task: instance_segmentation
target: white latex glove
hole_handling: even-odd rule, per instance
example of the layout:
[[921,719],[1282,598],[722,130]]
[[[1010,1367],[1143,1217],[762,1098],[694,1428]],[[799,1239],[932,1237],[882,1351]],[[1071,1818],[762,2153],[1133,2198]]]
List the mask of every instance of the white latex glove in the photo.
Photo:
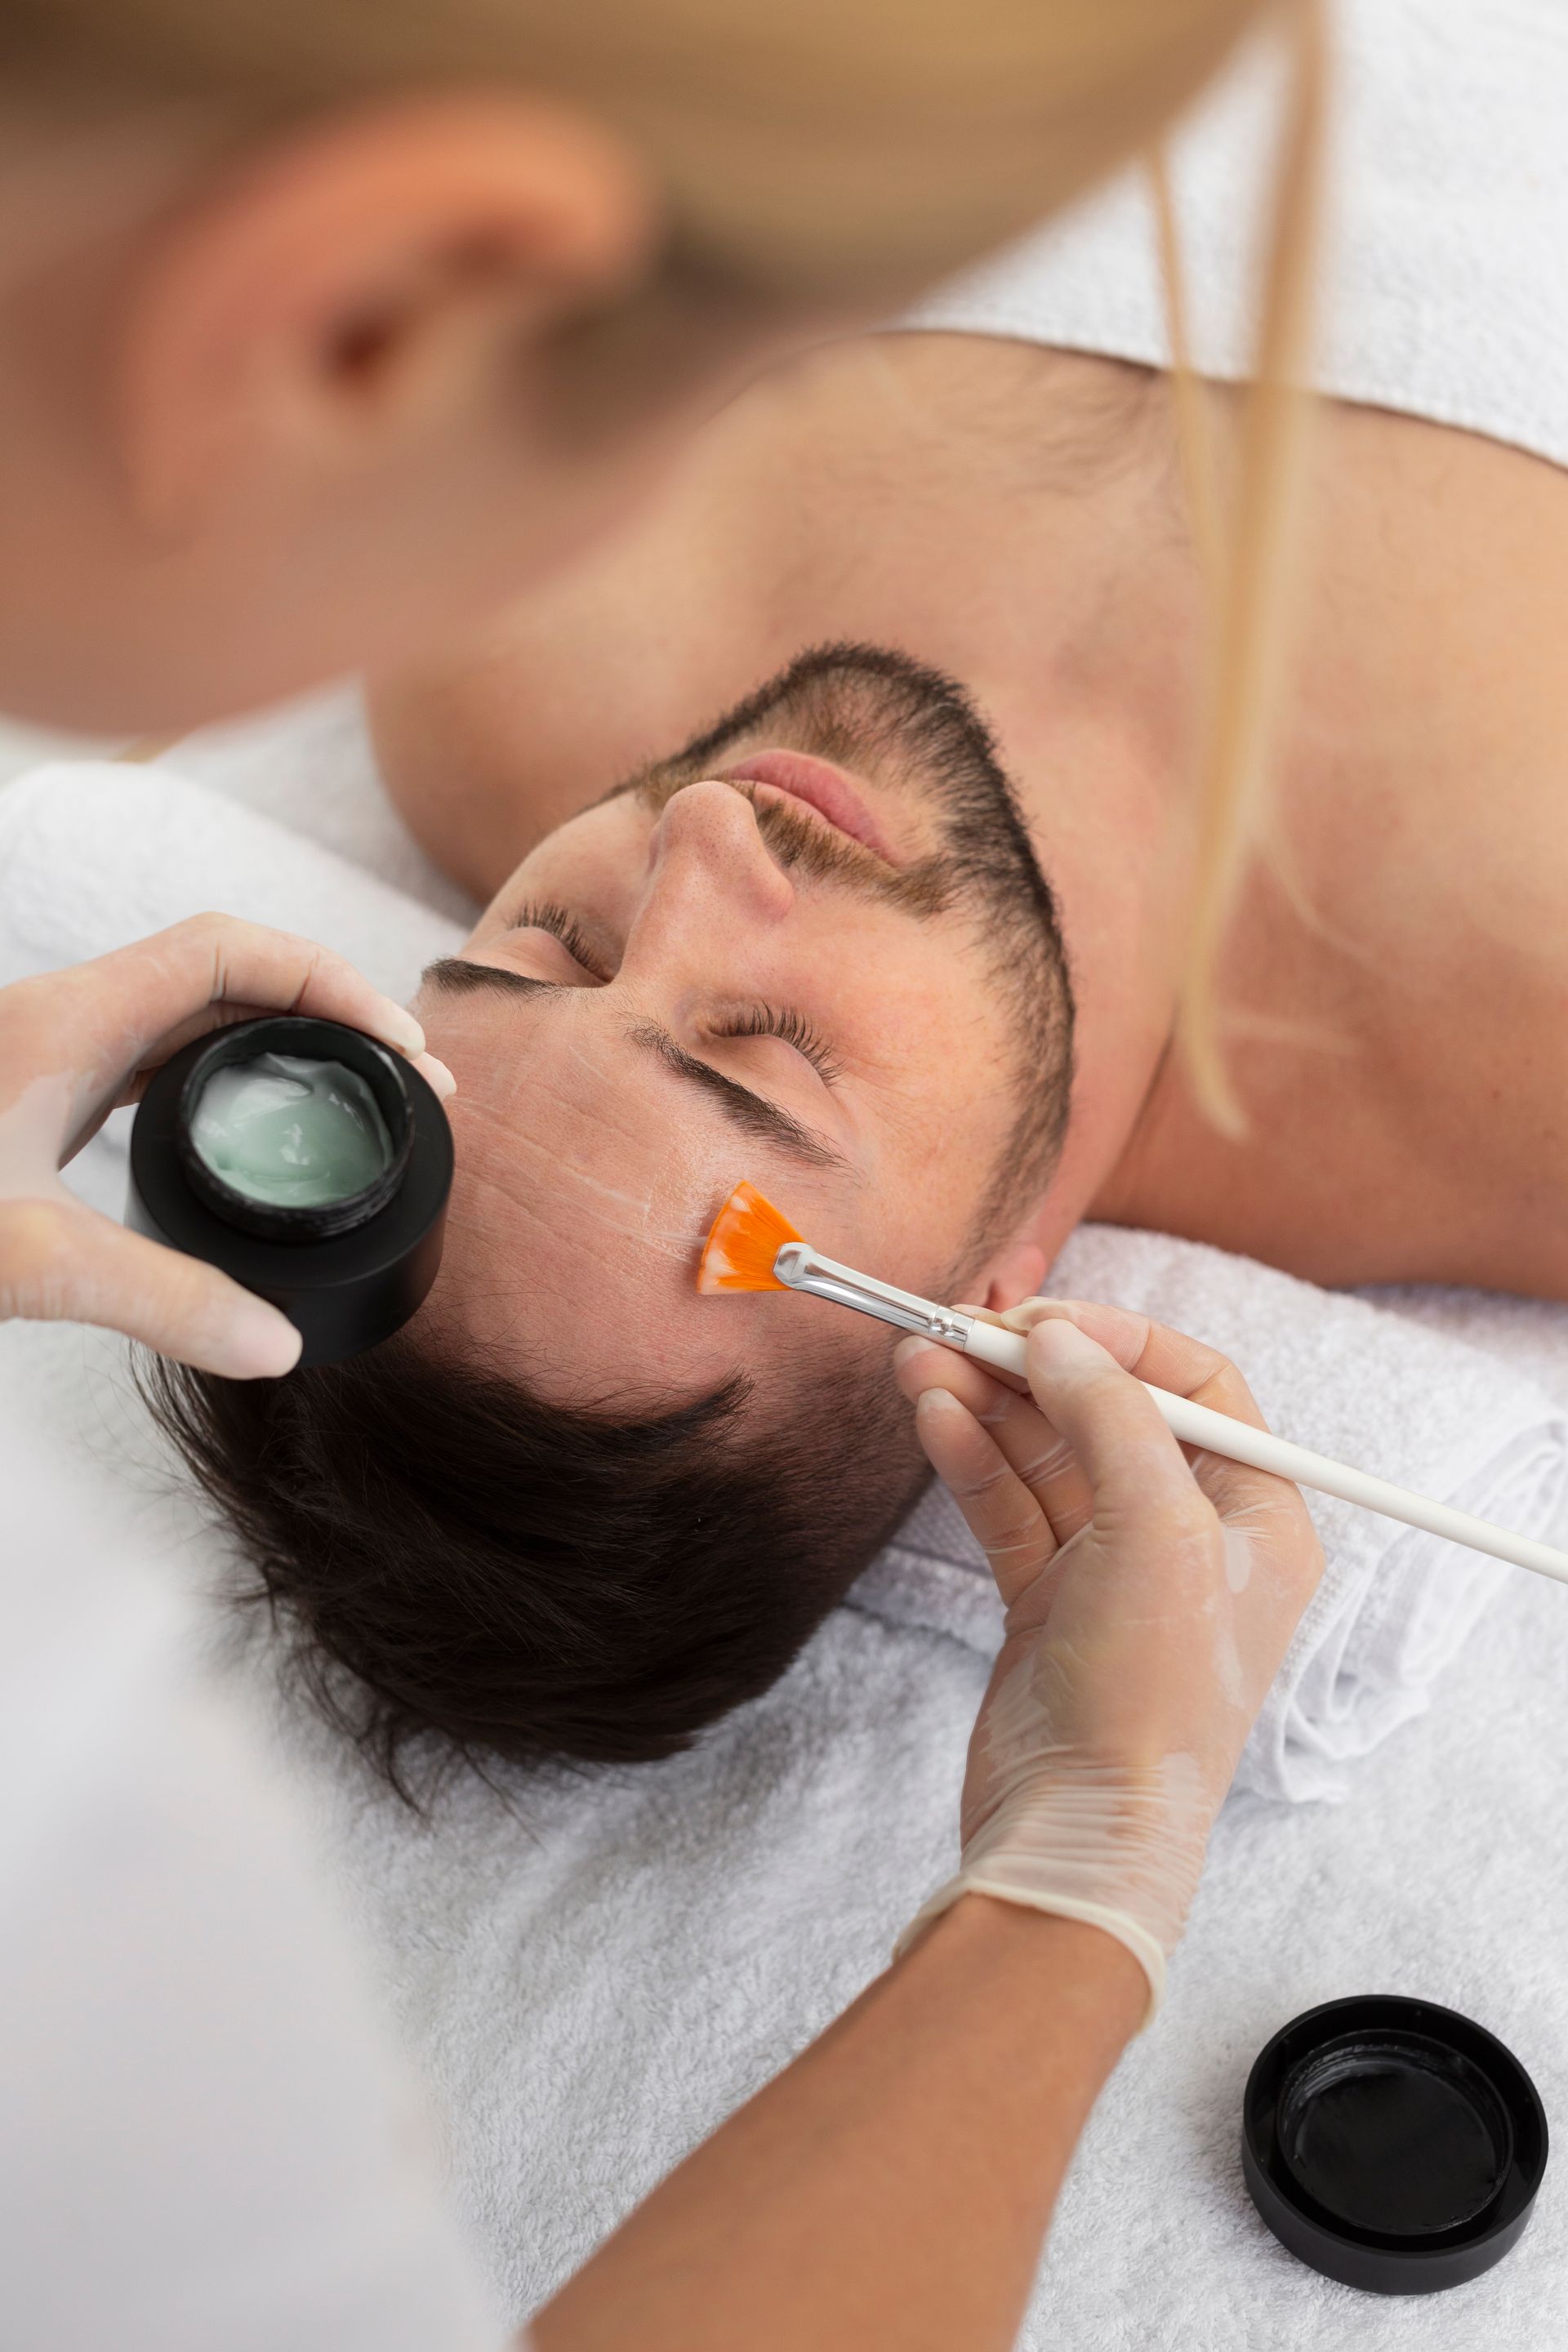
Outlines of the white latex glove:
[[298,1360],[301,1336],[283,1314],[213,1267],[129,1231],[76,1200],[58,1173],[116,1107],[137,1100],[153,1071],[192,1037],[264,1012],[292,1012],[334,1019],[368,1033],[411,1058],[443,1097],[454,1090],[450,1072],[425,1053],[423,1032],[415,1018],[378,992],[343,959],[307,940],[220,915],[205,913],[114,953],[0,990],[0,1318],[69,1319],[110,1326],[175,1359],[234,1378],[281,1375]]
[[1095,1923],[1124,1942],[1148,1972],[1152,2018],[1203,1864],[1207,1838],[1249,1730],[1322,1567],[1321,1547],[1299,1491],[1287,1482],[1205,1453],[1188,1461],[1139,1382],[1141,1379],[1263,1426],[1242,1377],[1217,1353],[1124,1309],[1037,1299],[998,1319],[1028,1336],[1028,1397],[952,1350],[913,1339],[897,1350],[898,1379],[916,1404],[920,1441],[985,1551],[1007,1610],[1005,1638],[971,1743],[963,1801],[961,1868],[906,1930],[900,1950],[963,1892],[976,1892]]

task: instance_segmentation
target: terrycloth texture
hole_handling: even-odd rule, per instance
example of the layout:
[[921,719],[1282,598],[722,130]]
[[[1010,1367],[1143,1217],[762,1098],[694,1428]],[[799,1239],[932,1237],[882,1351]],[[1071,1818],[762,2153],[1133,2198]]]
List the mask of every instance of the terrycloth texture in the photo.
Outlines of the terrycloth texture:
[[354,866],[467,927],[476,911],[464,894],[422,852],[381,787],[359,693],[355,687],[340,685],[299,699],[261,718],[204,728],[159,753],[151,764],[205,785],[332,851]]
[[[1336,58],[1328,236],[1316,380],[1331,394],[1480,432],[1568,465],[1568,11],[1552,0],[1330,0]],[[920,304],[905,323],[1008,337],[1164,366],[1169,355],[1146,183],[1132,171],[1071,214]],[[1249,373],[1259,241],[1266,219],[1279,82],[1277,56],[1250,49],[1175,146],[1173,174],[1198,365],[1221,379]]]
[[[1059,1293],[1108,1297],[1204,1336],[1243,1365],[1270,1424],[1301,1443],[1533,1535],[1552,1519],[1564,1472],[1564,1425],[1538,1390],[1458,1344],[1414,1329],[1368,1306],[1191,1243],[1100,1228],[1075,1235],[1051,1277]],[[422,963],[458,944],[458,927],[325,847],[171,772],[89,762],[42,770],[0,796],[0,981],[99,951],[211,903],[339,946],[395,996],[409,995]],[[1296,1800],[1344,1793],[1346,1766],[1427,1704],[1430,1682],[1461,1645],[1504,1570],[1476,1555],[1321,1496],[1310,1497],[1330,1565],[1244,1756],[1238,1784],[1261,1795]],[[994,1654],[1001,1615],[990,1575],[951,1500],[936,1489],[856,1591],[854,1604]]]
[[413,995],[423,964],[461,942],[462,925],[351,858],[165,767],[88,761],[47,765],[0,792],[0,982],[102,952],[210,908],[316,939],[350,957],[379,986],[401,1002]]
[[[300,1744],[313,1764],[318,1811],[345,1892],[373,1928],[399,2012],[450,2114],[457,2182],[505,2311],[533,2308],[672,2162],[797,2052],[882,1967],[892,1937],[952,1857],[963,1729],[984,1683],[984,1663],[965,1646],[844,1611],[781,1686],[692,1757],[618,1777],[455,1783],[421,1823],[312,1728]],[[1560,1869],[1568,1594],[1518,1574],[1477,1628],[1462,1666],[1463,1689],[1364,1761],[1344,1806],[1227,1806],[1157,2029],[1131,2050],[1090,2122],[1065,2191],[1022,2344],[1025,2352],[1560,2352],[1568,2214],[1555,2163],[1529,2232],[1502,2267],[1472,2287],[1412,2306],[1353,2295],[1298,2266],[1266,2233],[1247,2200],[1237,2158],[1241,2092],[1251,2058],[1274,2029],[1307,2005],[1362,1990],[1403,1990],[1458,2006],[1501,2035],[1531,2068],[1554,2124],[1568,2113],[1568,2025],[1560,1957],[1568,1945],[1568,1875]],[[56,1397],[113,1531],[129,1507],[123,1466],[101,1459],[132,1444],[104,1335],[42,1326],[0,1329],[0,1479],[25,1400]],[[1413,1299],[1415,1309],[1526,1352],[1568,1405],[1568,1313],[1459,1293]],[[148,1538],[173,1515],[130,1492],[129,1511]],[[202,1560],[185,1514],[185,1562]]]
[[[265,723],[263,765],[273,764],[289,784],[295,814],[307,814],[319,831],[308,838],[246,803],[165,767],[97,761],[52,763],[0,790],[0,984],[101,953],[206,908],[244,916],[334,946],[395,1000],[410,999],[424,964],[458,946],[468,926],[396,884],[429,869],[391,811],[363,813],[366,782],[334,792],[330,757],[300,758],[319,739],[321,751],[357,724],[357,705],[336,697]],[[66,1171],[70,1189],[110,1215],[123,1212],[131,1111],[117,1112]],[[241,735],[240,780],[252,775],[251,736]],[[447,885],[448,905],[464,904]]]
[[[511,2310],[532,2309],[666,2169],[809,2041],[883,1967],[892,1938],[952,1860],[964,1729],[984,1682],[984,1662],[960,1645],[841,1611],[783,1685],[693,1756],[614,1780],[456,1786],[423,1826],[324,1759],[333,1845],[389,1958],[395,1999],[456,2118],[458,2176]],[[1363,1763],[1353,1804],[1287,1808],[1245,1800],[1226,1808],[1158,2026],[1129,2053],[1090,2123],[1067,2187],[1021,2345],[1038,2352],[1294,2352],[1307,2345],[1379,2352],[1559,2352],[1568,2207],[1552,2172],[1528,2236],[1500,2270],[1470,2289],[1411,2308],[1353,2295],[1300,2267],[1261,2228],[1239,2177],[1240,2100],[1249,2062],[1273,2031],[1306,2006],[1361,1990],[1406,1991],[1461,2009],[1502,2036],[1531,2069],[1554,2122],[1568,2113],[1568,2021],[1561,1993],[1568,1877],[1560,1867],[1568,1618],[1561,1589],[1519,1575],[1478,1630],[1465,1664],[1464,1702],[1434,1711]]]
[[[954,1545],[935,1587],[957,1638],[922,1630],[879,1578],[831,1620],[782,1685],[687,1758],[624,1775],[457,1778],[425,1822],[406,1812],[316,1726],[294,1728],[344,1886],[375,1929],[400,2012],[451,2112],[458,2186],[510,2311],[533,2308],[663,2171],[825,2025],[882,1965],[895,1934],[952,1862],[963,1746],[985,1675],[984,1591]],[[1557,1868],[1568,1679],[1568,1594],[1521,1574],[1504,1575],[1495,1607],[1468,1639],[1461,1693],[1359,1765],[1352,1804],[1284,1808],[1242,1798],[1226,1807],[1158,2031],[1131,2052],[1090,2123],[1063,2200],[1023,2343],[1026,2352],[1292,2352],[1304,2342],[1429,2352],[1551,2352],[1558,2345],[1568,2207],[1551,2184],[1521,2247],[1475,2287],[1410,2307],[1352,2295],[1296,2265],[1261,2229],[1243,2192],[1237,2150],[1241,2088],[1253,2053],[1289,2013],[1353,1990],[1406,1990],[1468,2010],[1520,2052],[1555,2116],[1568,2111],[1568,2017],[1560,1998],[1568,1876]],[[74,786],[57,773],[59,810],[0,794],[0,976],[94,949],[214,898],[326,931],[388,986],[451,937],[437,919],[412,953],[336,863],[291,845],[298,896],[257,905],[237,895],[278,830],[246,817],[240,835],[177,784],[121,769]],[[102,1335],[37,1326],[0,1333],[0,1478],[13,1398],[49,1399],[120,1525],[127,1493],[102,1456],[135,1457],[139,1433],[110,1370],[115,1350]],[[1568,1312],[1463,1293],[1388,1294],[1401,1316],[1498,1350],[1568,1402]],[[1096,1287],[1100,1246],[1121,1252],[1130,1297],[1192,1265],[1217,1315],[1226,1310],[1209,1255],[1143,1237],[1085,1235],[1063,1271]],[[258,723],[250,754],[291,773],[297,721]],[[122,820],[148,844],[99,882],[100,843]],[[200,838],[245,844],[198,885],[187,851]],[[153,1523],[200,1553],[194,1514],[165,1506]],[[1359,1328],[1365,1346],[1398,1353],[1387,1314]],[[37,859],[46,842],[58,864],[58,911]],[[1428,1363],[1434,1384],[1467,1360],[1459,1348]]]

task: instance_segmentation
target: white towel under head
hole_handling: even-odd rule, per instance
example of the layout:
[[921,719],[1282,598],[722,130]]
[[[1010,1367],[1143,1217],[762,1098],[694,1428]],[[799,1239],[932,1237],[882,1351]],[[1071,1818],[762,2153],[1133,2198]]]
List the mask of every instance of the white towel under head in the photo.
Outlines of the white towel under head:
[[314,939],[346,955],[381,988],[401,1002],[412,995],[424,963],[460,945],[464,926],[354,859],[168,767],[97,761],[51,763],[0,790],[0,982],[96,955],[212,908]]
[[[1551,1528],[1564,1470],[1563,1423],[1533,1384],[1468,1348],[1358,1300],[1191,1243],[1100,1226],[1076,1234],[1052,1273],[1056,1290],[1115,1300],[1204,1338],[1239,1362],[1272,1426],[1299,1442],[1532,1535]],[[332,851],[173,772],[97,762],[44,770],[0,793],[0,981],[96,953],[213,904],[321,939],[346,953],[392,994],[407,996],[423,962],[457,947],[461,927]],[[1328,1569],[1249,1741],[1237,1784],[1263,1795],[1293,1800],[1344,1793],[1348,1765],[1427,1704],[1431,1683],[1459,1648],[1505,1570],[1495,1563],[1324,1496],[1309,1497],[1324,1540]],[[855,1590],[852,1605],[889,1622],[938,1632],[986,1655],[996,1647],[1001,1616],[990,1577],[949,1498],[933,1489]],[[78,1181],[100,1206],[117,1208],[124,1183],[122,1118],[92,1150]]]

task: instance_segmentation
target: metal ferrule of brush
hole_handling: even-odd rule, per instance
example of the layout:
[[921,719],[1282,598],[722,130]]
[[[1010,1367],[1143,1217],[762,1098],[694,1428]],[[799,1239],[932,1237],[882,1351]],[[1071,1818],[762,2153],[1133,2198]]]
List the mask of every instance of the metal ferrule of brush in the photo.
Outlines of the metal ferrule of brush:
[[789,1287],[853,1309],[902,1329],[963,1350],[974,1318],[875,1279],[820,1255],[805,1243],[785,1244],[775,1255],[773,1269],[776,1279]]

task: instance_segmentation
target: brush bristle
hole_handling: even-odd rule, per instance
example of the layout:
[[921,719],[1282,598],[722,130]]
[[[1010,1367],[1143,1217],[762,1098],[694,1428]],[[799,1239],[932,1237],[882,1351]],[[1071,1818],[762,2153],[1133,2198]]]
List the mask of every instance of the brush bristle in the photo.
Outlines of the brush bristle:
[[700,1293],[746,1292],[785,1287],[773,1272],[774,1261],[781,1246],[803,1238],[788,1222],[751,1183],[742,1180],[724,1203],[710,1230],[698,1271],[697,1286]]

